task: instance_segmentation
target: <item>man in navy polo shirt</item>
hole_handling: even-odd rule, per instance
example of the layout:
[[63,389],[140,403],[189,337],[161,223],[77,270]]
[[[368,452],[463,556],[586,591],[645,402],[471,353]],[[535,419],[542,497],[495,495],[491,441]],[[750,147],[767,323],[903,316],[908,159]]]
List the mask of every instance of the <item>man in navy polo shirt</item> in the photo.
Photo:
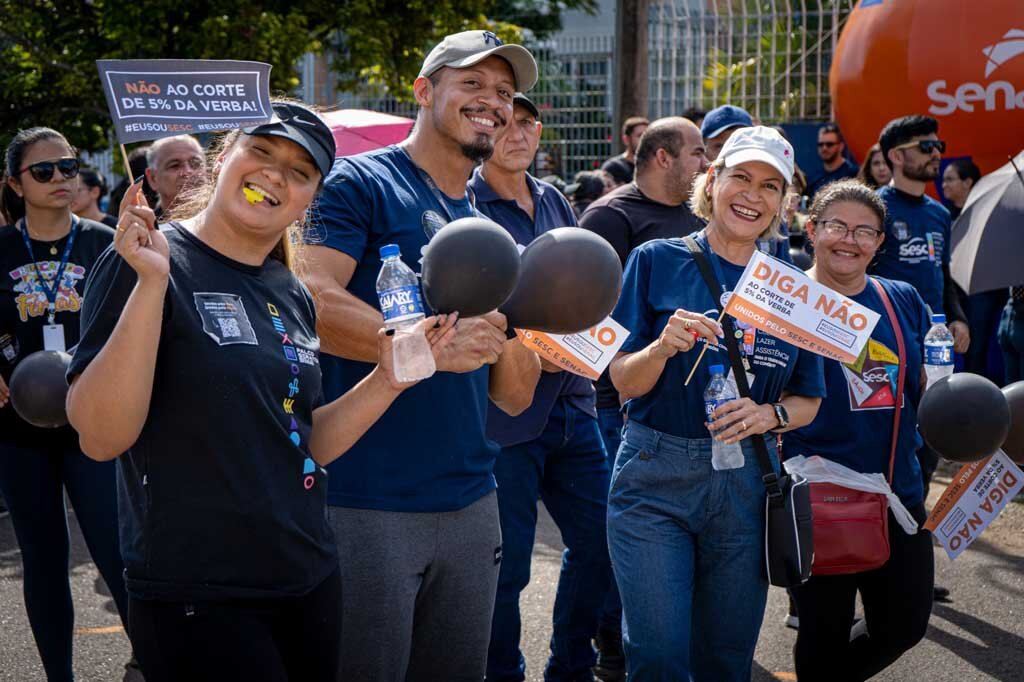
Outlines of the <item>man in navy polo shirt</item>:
[[[528,408],[541,370],[537,356],[516,340],[506,340],[506,318],[494,311],[479,318],[459,320],[452,348],[437,358],[438,373],[406,391],[356,445],[329,467],[328,517],[338,540],[343,584],[340,680],[382,682],[478,680],[483,678],[501,554],[501,542],[493,467],[498,448],[484,433],[489,400],[511,414]],[[533,86],[538,73],[531,54],[519,45],[504,45],[489,31],[469,31],[449,36],[430,52],[412,89],[420,108],[413,132],[403,144],[337,160],[325,184],[309,236],[307,281],[317,298],[325,399],[330,400],[365,378],[377,360],[377,335],[382,323],[374,284],[381,267],[379,247],[397,243],[405,263],[418,272],[421,250],[439,225],[476,214],[465,187],[475,163],[491,155],[497,135],[511,120],[513,93]]]
[[[524,681],[526,664],[519,647],[521,631],[519,595],[528,584],[537,517],[537,499],[542,499],[566,543],[555,601],[550,656],[544,675],[547,681],[589,679],[595,655],[591,645],[610,576],[605,527],[609,472],[595,408],[594,390],[590,381],[545,362],[531,407],[515,418],[491,405],[487,423],[487,435],[503,447],[493,471],[497,480],[503,551],[488,657],[487,676],[488,682]],[[557,189],[526,172],[536,155],[542,128],[537,107],[522,93],[515,94],[512,121],[496,142],[495,153],[475,171],[469,183],[480,211],[505,228],[523,246],[552,228],[576,225],[571,206]]]

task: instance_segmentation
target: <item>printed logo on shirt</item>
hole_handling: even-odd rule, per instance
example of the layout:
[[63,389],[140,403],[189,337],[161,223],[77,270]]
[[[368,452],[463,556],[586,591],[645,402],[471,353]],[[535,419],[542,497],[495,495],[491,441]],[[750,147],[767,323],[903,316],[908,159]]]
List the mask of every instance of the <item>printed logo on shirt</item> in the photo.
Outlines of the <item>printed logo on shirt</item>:
[[203,325],[203,331],[221,346],[238,344],[249,345],[258,345],[258,341],[240,296],[235,294],[211,292],[196,292],[192,295]]
[[898,356],[885,345],[873,339],[868,342],[855,363],[843,365],[844,374],[847,380],[851,411],[890,409],[895,407],[895,395],[897,387],[899,364]]
[[[49,304],[45,290],[50,287],[60,265],[59,261],[45,261],[30,265],[22,266],[9,272],[9,277],[17,283],[12,286],[16,295],[15,302],[21,322],[26,322],[29,318],[40,317],[47,314]],[[57,312],[77,312],[81,309],[82,298],[76,289],[77,283],[86,277],[86,268],[69,262],[61,275],[55,304]]]
[[892,231],[895,238],[900,241],[904,241],[910,238],[910,233],[909,226],[904,220],[894,220],[892,226]]
[[928,233],[927,238],[915,237],[899,245],[898,253],[900,262],[911,264],[917,264],[928,261],[938,264],[941,260],[944,244],[944,236],[940,233]]
[[[284,356],[289,362],[290,372],[293,377],[282,390],[288,396],[282,398],[281,404],[282,410],[288,423],[289,439],[296,448],[302,448],[302,441],[298,423],[294,416],[295,398],[300,392],[299,368],[296,361],[311,365],[315,364],[316,356],[314,352],[295,345],[287,333],[287,328],[278,308],[273,303],[267,302],[266,306],[274,329],[280,335]],[[311,490],[316,482],[315,474],[317,467],[315,462],[307,455],[303,460],[301,479],[303,488],[307,491]],[[313,360],[303,360],[304,356]]]
[[11,333],[0,334],[0,353],[6,362],[13,363],[19,353],[19,345],[17,337]]

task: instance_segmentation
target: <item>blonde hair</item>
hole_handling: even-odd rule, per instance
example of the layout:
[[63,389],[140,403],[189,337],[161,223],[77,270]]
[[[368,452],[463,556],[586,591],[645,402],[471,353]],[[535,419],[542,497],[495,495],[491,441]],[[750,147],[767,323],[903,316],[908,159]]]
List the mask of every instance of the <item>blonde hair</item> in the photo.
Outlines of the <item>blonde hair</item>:
[[[695,179],[693,184],[690,202],[691,209],[694,214],[710,223],[713,216],[714,208],[709,185],[712,175],[717,176],[720,171],[725,168],[725,162],[722,157],[713,162],[706,173],[699,174]],[[790,183],[785,183],[782,189],[782,199],[779,210],[773,217],[767,228],[759,235],[759,239],[782,239],[780,228],[782,221],[781,212],[790,196]]]

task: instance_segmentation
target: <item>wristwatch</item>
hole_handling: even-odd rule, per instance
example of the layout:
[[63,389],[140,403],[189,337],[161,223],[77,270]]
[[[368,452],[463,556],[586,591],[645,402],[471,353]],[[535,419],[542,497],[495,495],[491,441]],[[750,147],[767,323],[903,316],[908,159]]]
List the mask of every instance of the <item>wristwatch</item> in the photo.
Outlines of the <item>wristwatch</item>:
[[789,418],[788,411],[782,403],[773,403],[772,405],[777,419],[779,423],[777,428],[786,428],[789,424]]

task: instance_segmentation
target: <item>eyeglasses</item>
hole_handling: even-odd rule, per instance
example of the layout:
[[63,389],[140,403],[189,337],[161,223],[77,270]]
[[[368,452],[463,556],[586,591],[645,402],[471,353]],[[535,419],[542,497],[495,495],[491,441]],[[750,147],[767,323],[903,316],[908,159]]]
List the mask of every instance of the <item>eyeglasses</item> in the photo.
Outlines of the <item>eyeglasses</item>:
[[75,177],[79,174],[80,166],[80,161],[76,158],[63,158],[56,161],[44,161],[33,164],[19,170],[18,175],[23,173],[29,171],[34,180],[40,183],[45,183],[50,182],[54,174],[58,169],[65,179],[70,179]]
[[940,154],[945,153],[946,147],[945,141],[939,140],[924,139],[906,143],[893,147],[893,149],[906,149],[915,147],[924,154],[931,154],[932,151],[937,150]]
[[831,148],[837,146],[840,142],[830,142],[822,141],[817,143],[818,148]]
[[852,232],[854,241],[859,244],[873,246],[883,231],[864,225],[858,225],[851,228],[843,222],[838,220],[831,219],[822,221],[818,223],[820,232],[823,236],[827,236],[838,241],[843,239]]

